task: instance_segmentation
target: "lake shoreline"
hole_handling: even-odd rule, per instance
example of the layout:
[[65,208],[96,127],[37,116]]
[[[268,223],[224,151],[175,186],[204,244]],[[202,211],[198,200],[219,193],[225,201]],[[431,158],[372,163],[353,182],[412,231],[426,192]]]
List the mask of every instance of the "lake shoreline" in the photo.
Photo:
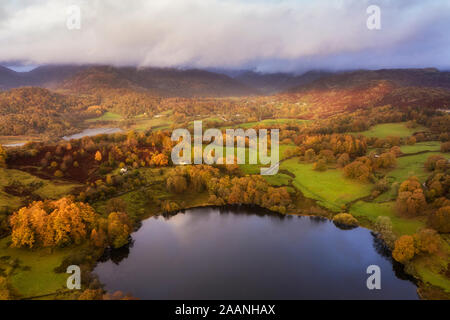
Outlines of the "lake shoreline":
[[[311,219],[305,220],[290,220],[295,218],[294,215],[288,215],[290,214],[283,215],[257,206],[239,205],[214,206],[208,205],[198,207],[180,210],[164,214],[157,214],[142,220],[139,228],[133,234],[133,245],[136,246],[136,239],[134,238],[139,232],[143,232],[142,227],[145,227],[149,222],[145,223],[145,221],[152,221],[151,218],[154,218],[158,220],[161,216],[164,221],[170,221],[171,218],[181,215],[179,218],[184,219],[183,215],[187,214],[190,215],[196,215],[195,209],[207,210],[210,209],[215,212],[224,212],[239,216],[241,211],[246,216],[253,216],[259,218],[271,217],[276,218],[280,218],[280,222],[286,219],[288,220],[287,224],[291,228],[293,228],[295,223],[300,223],[297,221],[304,221],[304,223],[311,223],[311,221],[319,219],[321,222],[325,222],[337,230],[341,231],[334,231],[340,233],[338,232],[370,233],[375,239],[375,235],[367,228],[355,228],[359,230],[350,231],[346,231],[339,228],[328,218],[310,215],[297,215],[298,218],[306,217]],[[326,233],[320,235],[320,238],[326,238],[330,236],[330,234]],[[97,264],[92,271],[97,270],[98,263],[103,263],[100,258]],[[418,288],[418,284],[415,284],[416,287],[415,292],[419,298]],[[198,223],[204,223],[201,219],[197,219]],[[299,236],[303,236],[301,232]],[[370,246],[368,249],[370,252]],[[103,262],[105,258],[103,257]]]

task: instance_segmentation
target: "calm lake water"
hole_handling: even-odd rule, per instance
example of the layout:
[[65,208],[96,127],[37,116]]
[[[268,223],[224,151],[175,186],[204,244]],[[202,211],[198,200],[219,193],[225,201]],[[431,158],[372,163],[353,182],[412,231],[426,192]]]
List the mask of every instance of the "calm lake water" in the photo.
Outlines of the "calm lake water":
[[6,147],[20,147],[25,145],[27,143],[25,142],[21,142],[23,143],[19,143],[5,144],[2,146]]
[[90,129],[86,129],[79,133],[72,135],[68,136],[64,136],[63,139],[68,141],[74,139],[80,139],[87,136],[93,136],[101,134],[111,134],[115,133],[122,132],[122,129],[118,128],[94,128]]
[[[418,299],[415,284],[406,277],[398,264],[393,264],[379,241],[366,229],[341,230],[328,220],[305,217],[281,217],[246,208],[235,209],[199,208],[169,217],[155,217],[143,221],[141,228],[132,235],[133,243],[128,247],[111,253],[100,262],[94,271],[109,291],[122,290],[142,299]],[[378,265],[381,269],[381,290],[368,290],[366,286],[368,265]]]

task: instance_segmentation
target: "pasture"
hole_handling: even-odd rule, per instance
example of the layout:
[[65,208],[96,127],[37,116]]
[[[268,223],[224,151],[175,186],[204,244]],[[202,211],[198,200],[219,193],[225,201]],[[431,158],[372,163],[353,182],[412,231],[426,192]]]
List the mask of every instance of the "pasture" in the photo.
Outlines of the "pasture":
[[318,203],[336,212],[342,211],[343,207],[348,203],[352,201],[369,195],[373,186],[367,183],[363,183],[345,178],[341,170],[333,169],[329,169],[323,172],[314,171],[311,164],[298,162],[298,158],[294,158],[284,161],[281,165],[281,169],[287,170],[295,175],[293,185],[299,189],[305,196],[318,201]]
[[406,122],[401,122],[399,123],[393,123],[379,124],[372,127],[368,130],[361,132],[355,134],[361,134],[367,137],[385,138],[390,136],[395,137],[408,137],[412,135],[416,132],[427,130],[425,127],[408,128]]

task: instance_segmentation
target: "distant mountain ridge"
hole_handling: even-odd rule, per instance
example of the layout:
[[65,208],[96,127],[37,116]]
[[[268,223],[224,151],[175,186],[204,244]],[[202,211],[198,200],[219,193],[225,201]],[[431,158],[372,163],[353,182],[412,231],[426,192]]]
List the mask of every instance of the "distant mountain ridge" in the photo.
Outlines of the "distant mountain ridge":
[[289,73],[261,73],[252,71],[248,71],[236,75],[234,78],[245,84],[258,89],[260,91],[265,94],[273,94],[288,90],[289,89],[307,84],[313,81],[332,74],[331,72],[323,71],[309,71],[300,75]]
[[400,69],[362,70],[347,72],[341,72],[321,77],[308,83],[289,89],[281,94],[289,96],[293,99],[305,101],[324,110],[335,112],[342,110],[352,110],[363,107],[390,105],[402,108],[415,107],[450,108],[450,72],[446,71],[442,72],[436,69],[429,68],[427,69]]
[[189,97],[202,96],[215,96],[219,97],[230,96],[257,95],[259,91],[242,83],[237,80],[225,75],[196,69],[184,70],[169,68],[144,68],[101,66],[42,66],[28,72],[19,73],[3,67],[0,70],[0,89],[8,89],[26,86],[34,86],[55,89],[61,89],[78,93],[91,93],[97,90],[105,90],[126,89],[142,91],[148,91],[156,95]]
[[286,92],[294,93],[314,89],[330,90],[331,89],[346,89],[370,86],[379,81],[388,81],[399,87],[428,87],[450,89],[450,71],[440,71],[434,68],[426,68],[424,69],[391,69],[369,70],[360,70],[354,71],[333,73],[314,80],[306,84],[291,88]]
[[88,67],[86,66],[41,66],[27,72],[17,72],[8,68],[0,66],[0,89],[6,90],[19,87],[32,86],[48,88],[56,87],[63,80]]
[[145,92],[155,96],[190,97],[217,97],[283,94],[300,94],[316,90],[322,91],[350,89],[365,89],[378,86],[383,80],[396,88],[406,88],[419,87],[450,89],[450,72],[431,68],[425,69],[397,69],[363,70],[340,72],[318,71],[309,71],[303,74],[283,73],[261,73],[252,71],[218,72],[194,69],[156,68],[115,67],[109,66],[56,66],[49,65],[40,67],[28,72],[17,72],[0,66],[0,91],[18,87],[31,86],[60,90],[75,93],[97,93],[117,91],[132,91]]
[[103,89],[110,88],[114,89],[123,88],[144,91],[148,91],[156,95],[167,96],[194,97],[199,96],[217,97],[253,95],[260,94],[257,90],[225,75],[206,71],[193,69],[189,70],[181,70],[169,68],[140,68],[124,67],[118,68],[107,66],[94,67],[83,70],[71,77],[65,80],[60,88],[77,92],[88,92],[98,88]]

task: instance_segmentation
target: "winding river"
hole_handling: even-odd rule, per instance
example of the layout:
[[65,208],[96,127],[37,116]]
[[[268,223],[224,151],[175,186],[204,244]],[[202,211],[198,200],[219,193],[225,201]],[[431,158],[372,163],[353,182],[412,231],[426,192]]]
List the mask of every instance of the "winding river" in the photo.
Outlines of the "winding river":
[[[328,220],[308,217],[286,217],[270,214],[260,209],[238,208],[196,208],[168,217],[153,217],[143,221],[141,228],[132,235],[133,241],[130,246],[110,253],[101,260],[94,271],[108,291],[122,290],[142,299],[417,299],[416,286],[402,271],[401,266],[393,262],[382,244],[366,229],[341,230]],[[366,283],[369,276],[366,271],[369,265],[378,265],[381,269],[381,290],[368,290]]]

